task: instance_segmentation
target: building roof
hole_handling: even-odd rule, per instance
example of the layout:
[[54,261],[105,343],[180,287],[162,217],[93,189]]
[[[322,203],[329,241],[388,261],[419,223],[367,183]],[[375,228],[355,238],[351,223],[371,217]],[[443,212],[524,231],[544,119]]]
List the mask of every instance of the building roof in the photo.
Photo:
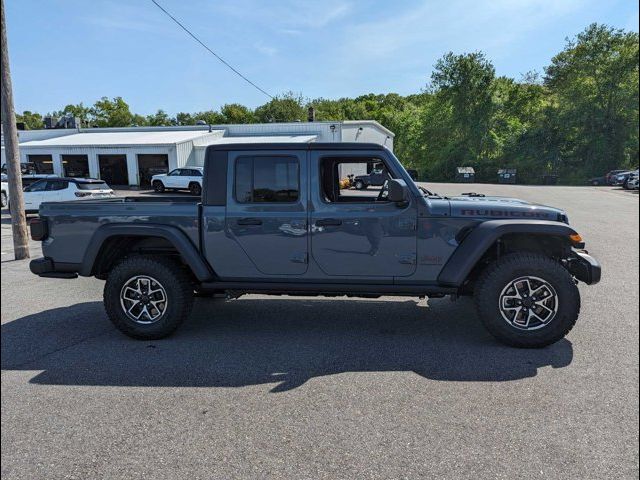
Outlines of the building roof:
[[41,140],[28,141],[20,144],[20,147],[76,147],[99,146],[121,146],[144,145],[174,145],[188,141],[210,137],[214,138],[219,136],[220,132],[196,131],[139,131],[117,132],[102,132],[93,132],[79,133]]
[[239,144],[275,143],[308,143],[313,142],[317,139],[317,135],[275,135],[273,136],[247,136],[225,137],[221,137],[210,141],[202,142],[198,142],[205,146],[210,145]]

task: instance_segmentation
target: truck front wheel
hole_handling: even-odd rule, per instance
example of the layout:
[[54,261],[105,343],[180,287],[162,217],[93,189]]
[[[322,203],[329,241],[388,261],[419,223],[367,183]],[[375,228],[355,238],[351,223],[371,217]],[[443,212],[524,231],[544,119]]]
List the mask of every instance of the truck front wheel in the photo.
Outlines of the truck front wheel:
[[120,331],[133,338],[147,340],[163,338],[173,333],[190,314],[193,302],[193,285],[183,266],[171,259],[162,257],[134,256],[123,260],[112,269],[107,279],[104,290],[104,306],[111,321]]
[[480,319],[489,332],[500,341],[511,346],[523,348],[541,348],[556,342],[566,336],[576,323],[580,309],[580,294],[571,274],[559,263],[541,254],[524,252],[506,255],[487,267],[477,280],[474,296],[477,309]]

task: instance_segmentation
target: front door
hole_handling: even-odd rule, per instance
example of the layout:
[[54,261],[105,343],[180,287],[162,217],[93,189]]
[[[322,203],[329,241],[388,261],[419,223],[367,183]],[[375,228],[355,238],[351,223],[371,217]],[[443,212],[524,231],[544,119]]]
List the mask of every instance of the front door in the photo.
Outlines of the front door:
[[23,197],[25,206],[25,210],[29,211],[32,210],[38,210],[40,205],[43,200],[44,193],[47,186],[47,180],[43,179],[33,183],[23,189]]
[[234,152],[229,154],[229,170],[234,183],[227,193],[226,230],[252,263],[259,274],[270,275],[298,275],[306,273],[308,260],[307,193],[306,183],[307,173],[307,152],[291,150],[279,151],[274,150],[265,155],[254,152]]
[[[417,217],[416,201],[412,197],[405,205],[387,201],[385,196],[380,189],[355,190],[340,182],[339,172],[349,169],[339,166],[374,161],[385,162],[385,155],[380,152],[359,152],[356,156],[352,152],[334,153],[311,151],[310,166],[320,172],[320,179],[312,183],[312,193],[313,209],[310,216],[311,228],[311,251],[312,257],[324,274],[331,276],[350,276],[384,278],[408,276],[415,272],[416,265],[417,237],[416,233]],[[401,175],[385,165],[385,170],[394,179]]]

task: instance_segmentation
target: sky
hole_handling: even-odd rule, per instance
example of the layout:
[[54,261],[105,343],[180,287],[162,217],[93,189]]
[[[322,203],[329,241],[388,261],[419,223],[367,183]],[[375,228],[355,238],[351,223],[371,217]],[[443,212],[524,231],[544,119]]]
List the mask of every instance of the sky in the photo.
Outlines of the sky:
[[[495,66],[497,74],[517,78],[531,70],[543,73],[551,58],[564,47],[567,37],[572,37],[594,22],[638,32],[638,2],[634,0],[457,0],[436,1],[398,0],[298,0],[157,0],[213,50],[272,96],[291,91],[309,98],[353,97],[368,93],[417,93],[427,85],[435,62],[448,51],[456,53],[483,51]],[[46,113],[80,102],[90,106],[101,97],[122,96],[134,112],[147,115],[161,108],[171,114],[216,109],[226,103],[241,103],[253,108],[266,102],[268,98],[230,71],[176,25],[149,0],[4,0],[16,112],[28,110]]]

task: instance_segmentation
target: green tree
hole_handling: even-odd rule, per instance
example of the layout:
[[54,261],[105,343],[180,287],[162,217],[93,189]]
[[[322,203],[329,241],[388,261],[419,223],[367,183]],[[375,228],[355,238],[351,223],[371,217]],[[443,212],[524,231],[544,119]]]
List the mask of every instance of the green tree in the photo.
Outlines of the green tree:
[[146,118],[146,124],[150,126],[170,126],[176,123],[175,119],[172,119],[164,110],[160,109],[153,115],[148,115]]
[[546,70],[545,84],[554,98],[552,115],[555,124],[559,130],[559,137],[562,166],[566,174],[581,172],[579,176],[594,176],[620,166],[634,167],[638,161],[638,33],[628,32],[597,24],[592,24],[574,39],[568,39],[565,49],[554,57]]
[[71,104],[67,105],[60,111],[55,113],[54,115],[59,117],[64,116],[72,116],[78,118],[80,122],[80,126],[85,127],[90,126],[92,118],[91,115],[91,110],[89,107],[85,107],[82,102],[78,104]]
[[265,104],[259,107],[255,110],[255,114],[257,121],[263,123],[304,121],[307,117],[307,112],[304,105],[304,101],[301,95],[290,92],[274,98]]
[[250,109],[243,105],[235,103],[230,104],[226,104],[222,106],[220,113],[224,119],[224,121],[220,123],[233,124],[246,124],[255,122],[255,117],[253,113]]
[[450,52],[437,61],[431,79],[430,90],[434,97],[425,107],[422,120],[424,127],[423,141],[426,145],[426,169],[432,177],[450,179],[455,175],[455,166],[473,166],[481,170],[487,170],[489,166],[487,160],[491,155],[491,137],[490,133],[491,121],[494,110],[495,72],[494,67],[481,52],[457,55]]
[[193,118],[192,114],[185,112],[180,112],[176,114],[176,121],[178,125],[191,125],[195,124],[195,120]]
[[35,130],[43,128],[43,118],[39,113],[35,112],[25,111],[24,110],[22,114],[16,114],[16,122],[22,122],[25,124],[25,128],[29,130]]
[[133,122],[133,116],[127,103],[120,97],[115,97],[111,100],[107,97],[103,97],[95,102],[94,106],[90,109],[91,117],[91,122],[94,126],[101,127],[119,127],[130,126]]
[[208,124],[219,124],[224,123],[224,117],[219,112],[212,110],[206,111],[193,113],[192,118],[195,125],[198,121],[202,121]]

